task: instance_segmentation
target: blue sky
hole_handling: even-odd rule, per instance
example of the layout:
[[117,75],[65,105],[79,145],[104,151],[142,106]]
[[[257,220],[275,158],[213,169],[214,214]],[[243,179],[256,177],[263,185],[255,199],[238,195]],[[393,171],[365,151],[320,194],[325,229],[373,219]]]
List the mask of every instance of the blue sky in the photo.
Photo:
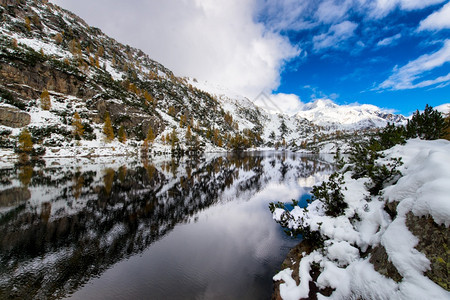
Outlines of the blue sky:
[[226,87],[253,100],[262,92],[271,95],[278,106],[288,113],[298,111],[304,103],[323,98],[330,99],[339,104],[372,104],[407,115],[418,109],[423,109],[426,103],[435,106],[450,102],[450,4],[448,0],[200,0],[129,0],[50,0],[55,3],[78,14],[92,26],[99,27],[107,34],[121,42],[139,48],[180,76],[188,76]]
[[[303,101],[316,98],[329,98],[340,104],[345,104],[357,102],[374,104],[380,107],[394,109],[406,115],[418,109],[423,109],[426,103],[435,106],[450,102],[450,53],[448,43],[450,36],[450,5],[443,1],[424,1],[415,6],[405,8],[401,3],[378,13],[355,1],[325,1],[308,3],[306,8],[292,18],[292,23],[279,24],[286,21],[285,16],[278,20],[270,10],[272,4],[268,1],[257,17],[268,26],[277,27],[281,34],[287,37],[292,44],[301,48],[303,54],[287,62],[281,74],[281,83],[275,92],[298,94]],[[432,63],[433,58],[420,60],[434,55],[441,60],[432,68],[420,68],[420,64]],[[442,24],[428,17],[435,12],[435,20],[439,14],[446,14],[447,21]],[[333,3],[340,3],[341,11],[334,11]],[[406,70],[408,63],[413,67]],[[321,6],[329,8],[320,11]],[[342,26],[341,31],[337,31],[338,26]],[[435,79],[444,76],[441,81]],[[428,23],[423,22],[428,18]]]

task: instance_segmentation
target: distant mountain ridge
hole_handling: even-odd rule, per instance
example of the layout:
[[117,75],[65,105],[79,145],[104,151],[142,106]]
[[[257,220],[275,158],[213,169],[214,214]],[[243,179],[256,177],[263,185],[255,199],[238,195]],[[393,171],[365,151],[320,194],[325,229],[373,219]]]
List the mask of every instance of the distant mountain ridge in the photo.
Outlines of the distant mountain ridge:
[[365,104],[361,105],[336,105],[333,101],[326,99],[318,99],[313,102],[305,104],[302,111],[297,114],[298,117],[306,118],[313,123],[322,126],[331,126],[337,128],[341,127],[347,129],[366,129],[374,127],[382,127],[386,126],[387,122],[394,123],[402,123],[406,121],[405,116],[389,113],[384,111],[377,106]]

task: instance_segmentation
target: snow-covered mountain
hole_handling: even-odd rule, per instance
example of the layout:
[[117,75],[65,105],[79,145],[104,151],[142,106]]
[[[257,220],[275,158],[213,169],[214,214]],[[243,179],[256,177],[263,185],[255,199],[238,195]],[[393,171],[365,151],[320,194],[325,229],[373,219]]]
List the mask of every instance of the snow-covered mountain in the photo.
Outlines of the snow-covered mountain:
[[361,105],[336,105],[333,101],[326,99],[319,99],[304,105],[303,110],[298,113],[296,117],[305,118],[317,125],[326,127],[358,130],[379,127],[384,127],[388,122],[395,123],[401,123],[406,120],[403,116],[390,113],[384,111],[377,106],[365,104]]

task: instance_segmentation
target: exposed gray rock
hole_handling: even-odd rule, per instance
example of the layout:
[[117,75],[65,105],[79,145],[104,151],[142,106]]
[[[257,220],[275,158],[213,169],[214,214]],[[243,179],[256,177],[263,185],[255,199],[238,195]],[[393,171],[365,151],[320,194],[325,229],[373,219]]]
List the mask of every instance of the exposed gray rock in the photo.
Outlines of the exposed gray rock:
[[419,251],[425,254],[431,263],[431,269],[426,272],[425,274],[428,278],[448,291],[450,290],[450,287],[448,275],[448,271],[450,268],[449,253],[450,255],[449,244],[449,236],[450,230],[443,225],[436,224],[431,216],[422,217],[418,217],[411,213],[407,213],[406,224],[411,232],[419,239],[419,243],[415,248]]
[[0,191],[0,207],[6,207],[15,206],[20,204],[25,201],[26,201],[31,198],[31,194],[29,190],[27,188],[15,187],[16,188],[11,188],[6,190]]
[[399,282],[402,280],[402,276],[401,276],[396,268],[389,259],[385,249],[381,244],[372,249],[371,254],[370,261],[373,265],[375,270],[381,274],[387,277],[392,279],[397,282]]
[[15,128],[18,128],[26,126],[30,124],[31,118],[31,116],[27,113],[15,108],[7,107],[1,107],[0,105],[0,124],[3,125]]

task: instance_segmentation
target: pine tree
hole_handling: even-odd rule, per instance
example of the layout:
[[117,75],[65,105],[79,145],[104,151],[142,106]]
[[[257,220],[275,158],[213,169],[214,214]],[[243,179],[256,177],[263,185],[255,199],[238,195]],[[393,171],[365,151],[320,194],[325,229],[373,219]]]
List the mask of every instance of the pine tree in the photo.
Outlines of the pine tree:
[[44,89],[40,96],[41,108],[44,110],[50,110],[51,106],[51,101],[49,93],[47,89]]
[[79,116],[78,112],[75,112],[72,123],[73,129],[73,134],[75,138],[75,139],[80,140],[83,135],[84,131],[84,127],[81,121],[81,117]]
[[118,136],[119,142],[124,143],[126,142],[127,138],[126,131],[124,127],[122,126],[124,125],[120,126],[118,133]]
[[285,135],[288,131],[287,125],[285,123],[284,119],[282,119],[281,122],[279,129],[281,133],[281,137],[284,138]]
[[450,141],[450,113],[447,113],[444,122],[445,124],[443,130],[441,134],[441,138],[445,139]]
[[110,115],[108,112],[106,112],[105,117],[105,119],[103,127],[103,132],[105,135],[105,140],[108,142],[110,142],[114,140],[114,133],[111,122]]
[[423,113],[421,113],[417,110],[412,117],[408,122],[406,126],[406,138],[414,138],[418,137],[422,139],[429,140],[439,139],[442,131],[444,130],[445,122],[442,114],[427,104]]

